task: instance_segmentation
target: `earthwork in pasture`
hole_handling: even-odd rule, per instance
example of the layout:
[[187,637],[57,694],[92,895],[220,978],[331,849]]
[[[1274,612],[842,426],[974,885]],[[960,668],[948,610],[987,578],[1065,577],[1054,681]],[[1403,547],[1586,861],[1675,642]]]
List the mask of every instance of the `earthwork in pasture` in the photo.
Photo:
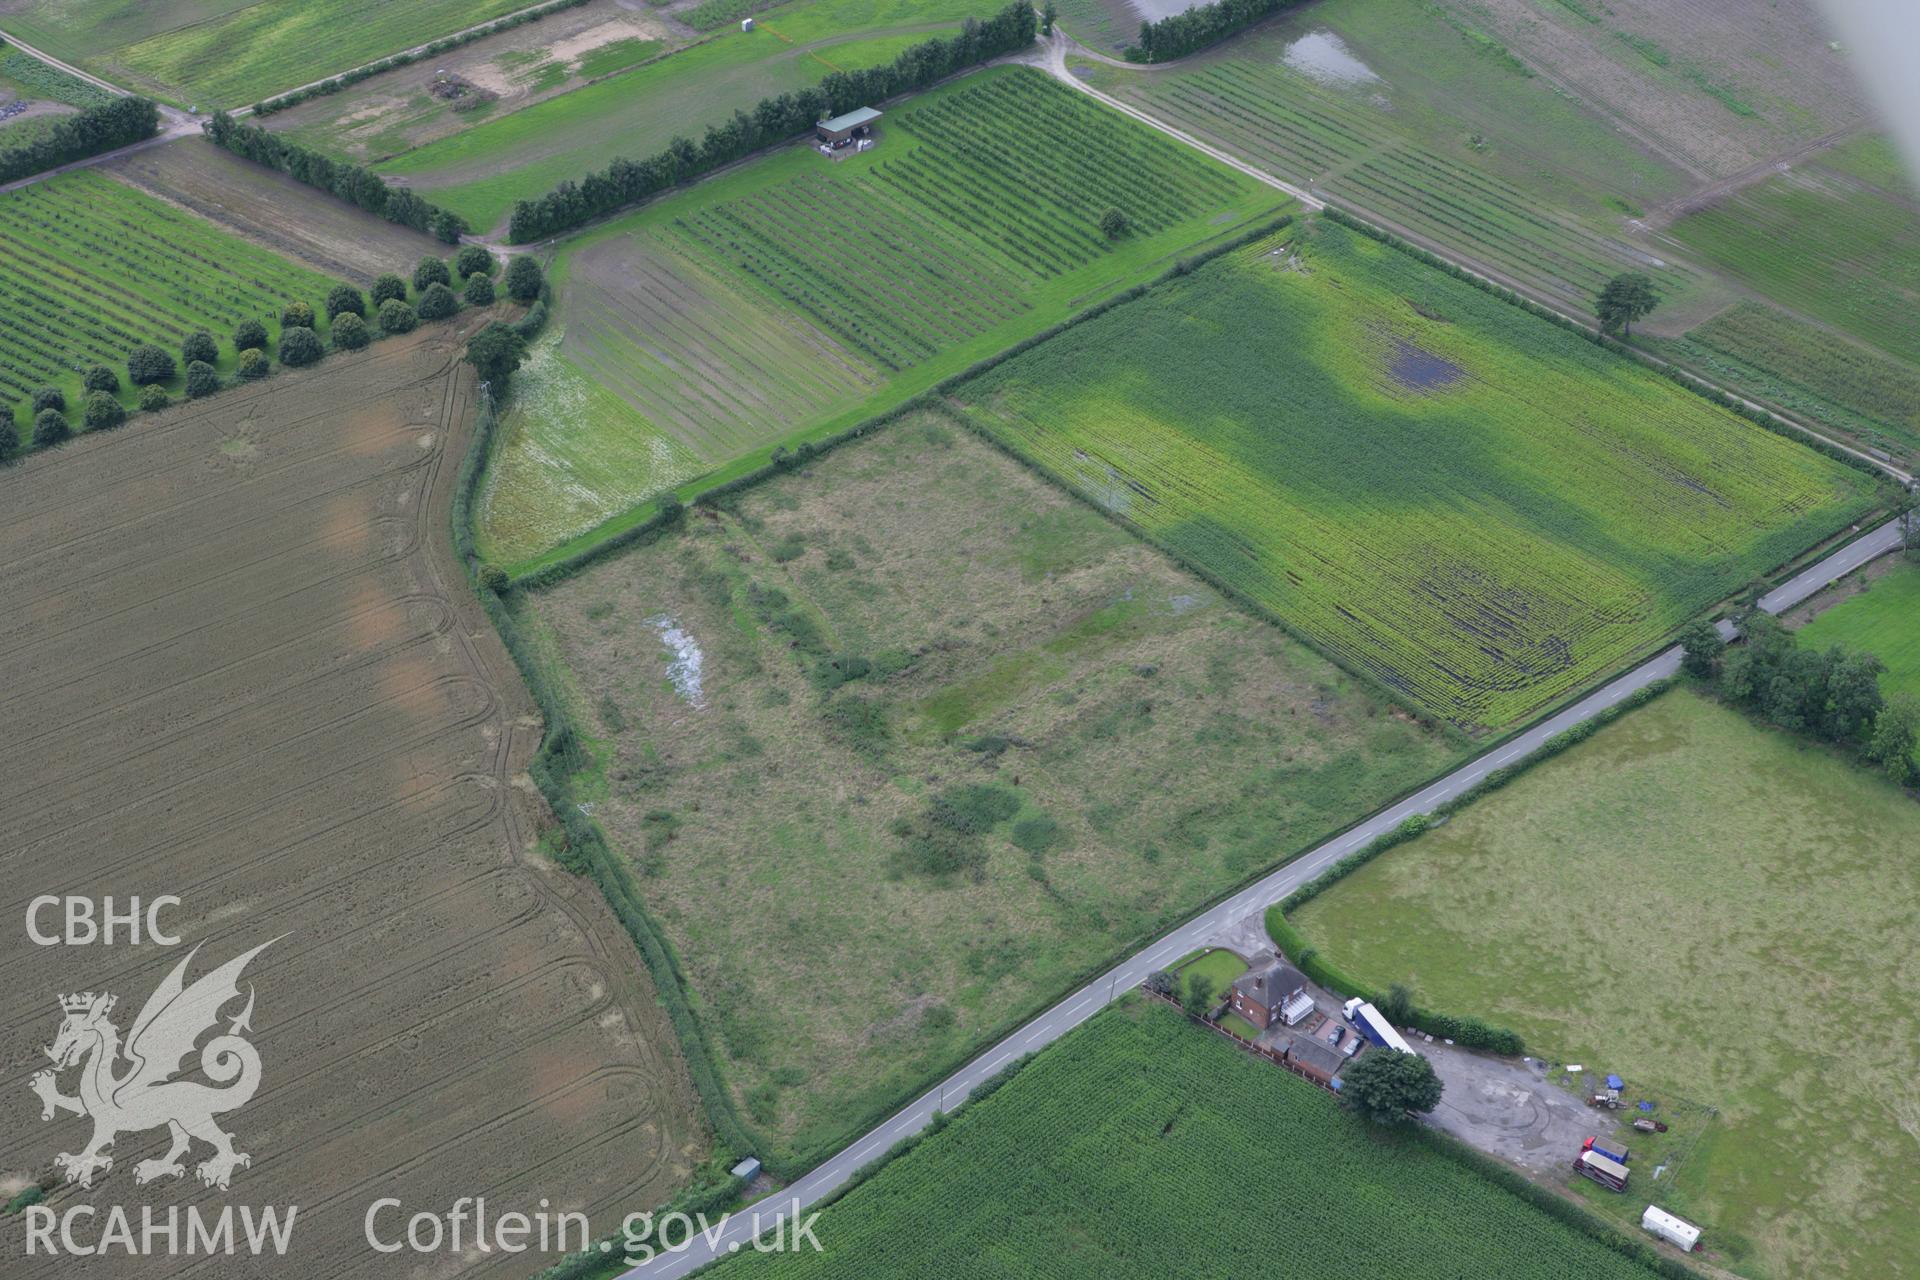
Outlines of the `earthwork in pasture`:
[[1436,715],[1473,731],[1515,725],[1660,641],[1682,622],[1847,525],[1875,502],[1872,479],[1721,409],[1656,374],[1361,235],[1320,219],[1236,251],[988,371],[953,393],[969,421],[1263,609],[1328,654]]
[[1207,1280],[1283,1275],[1290,1280],[1343,1280],[1356,1274],[1356,1252],[1381,1274],[1498,1277],[1502,1280],[1650,1280],[1654,1273],[1407,1134],[1395,1134],[1344,1112],[1330,1095],[1193,1024],[1168,1006],[1136,996],[1051,1044],[992,1095],[959,1111],[949,1124],[828,1207],[814,1226],[829,1251],[740,1256],[717,1269],[722,1280],[756,1277],[830,1277],[834,1280],[949,1274],[953,1258],[989,1260],[994,1273],[1065,1280],[1168,1276]]
[[[1274,215],[1285,199],[1023,67],[974,74],[889,113],[878,149],[835,161],[799,146],[665,199],[570,244],[554,267],[559,301],[551,328],[516,394],[482,505],[480,538],[487,555],[523,570],[554,546],[626,517],[643,500],[693,477],[764,456],[776,441],[851,425],[1171,264],[1180,253]],[[1107,209],[1120,208],[1133,229],[1115,241],[1099,229]],[[997,141],[1017,128],[1019,147]]]
[[[202,950],[194,975],[277,936],[247,972],[258,991],[252,1025],[265,1070],[259,1094],[225,1122],[254,1160],[232,1184],[246,1204],[298,1205],[297,1274],[337,1276],[369,1271],[364,1215],[379,1196],[432,1207],[483,1194],[498,1212],[531,1212],[549,1195],[606,1222],[665,1201],[709,1153],[699,1105],[640,956],[591,884],[563,874],[533,853],[538,802],[520,782],[541,731],[537,714],[446,542],[455,466],[474,416],[472,371],[459,360],[464,333],[437,326],[150,416],[112,436],[90,436],[0,470],[0,637],[11,675],[0,695],[4,909],[17,928],[35,894],[179,894],[168,925]],[[129,1019],[187,949],[36,947],[13,944],[1,1014],[24,1056],[53,1038],[59,992],[109,988]],[[23,1104],[0,1152],[8,1193],[52,1170],[55,1152],[76,1149],[78,1118],[45,1125]],[[196,1182],[134,1189],[133,1165],[166,1150],[164,1130],[119,1138],[103,1205],[207,1195]],[[60,1257],[24,1257],[17,1216],[3,1231],[10,1278],[71,1276]],[[524,1280],[525,1255],[466,1258],[461,1274]],[[87,1193],[60,1187],[48,1199],[59,1212]]]
[[1592,1204],[1634,1220],[1648,1197],[1703,1227],[1718,1260],[1745,1274],[1866,1280],[1895,1275],[1920,1251],[1920,1185],[1907,1175],[1916,1128],[1907,1047],[1920,1040],[1908,939],[1920,901],[1920,806],[1880,775],[1688,691],[1670,693],[1461,812],[1445,826],[1378,858],[1296,911],[1290,920],[1329,961],[1366,984],[1407,983],[1422,1003],[1515,1028],[1538,1055],[1622,1074],[1633,1099],[1654,1099],[1661,1117],[1676,1096],[1718,1108],[1719,1121],[1679,1175],[1622,1200],[1568,1175]]
[[728,1088],[770,1150],[812,1157],[837,1148],[911,1091],[1034,1011],[1085,972],[1462,758],[1459,740],[1395,710],[1346,673],[1227,600],[1144,543],[945,417],[917,415],[689,517],[685,526],[524,598],[520,616],[557,662],[596,767],[573,788],[639,875],[642,893],[676,951]]

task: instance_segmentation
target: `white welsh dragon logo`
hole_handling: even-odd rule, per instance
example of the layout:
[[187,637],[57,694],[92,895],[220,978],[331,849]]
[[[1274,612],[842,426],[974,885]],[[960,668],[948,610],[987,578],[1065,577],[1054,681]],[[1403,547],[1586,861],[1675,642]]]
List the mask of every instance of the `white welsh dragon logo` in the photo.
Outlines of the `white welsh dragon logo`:
[[[122,1047],[119,1029],[108,1019],[117,998],[105,992],[62,996],[64,1020],[54,1044],[45,1051],[56,1066],[35,1074],[29,1085],[43,1102],[43,1121],[65,1111],[93,1119],[93,1138],[81,1152],[59,1154],[54,1161],[68,1180],[90,1188],[94,1174],[111,1171],[113,1160],[105,1151],[120,1134],[167,1126],[172,1145],[163,1158],[139,1161],[134,1170],[137,1184],[186,1173],[180,1160],[196,1138],[214,1147],[213,1155],[196,1167],[202,1184],[227,1189],[235,1168],[250,1164],[250,1157],[235,1150],[232,1136],[214,1124],[214,1116],[236,1110],[253,1098],[262,1077],[258,1051],[241,1033],[249,1030],[255,999],[250,985],[244,1010],[199,1050],[199,1069],[214,1085],[174,1078],[204,1032],[217,1026],[222,1006],[239,997],[238,979],[244,967],[271,942],[253,949],[186,987],[183,977],[198,948],[178,964],[142,1007]],[[56,1074],[82,1063],[77,1097],[60,1093]]]

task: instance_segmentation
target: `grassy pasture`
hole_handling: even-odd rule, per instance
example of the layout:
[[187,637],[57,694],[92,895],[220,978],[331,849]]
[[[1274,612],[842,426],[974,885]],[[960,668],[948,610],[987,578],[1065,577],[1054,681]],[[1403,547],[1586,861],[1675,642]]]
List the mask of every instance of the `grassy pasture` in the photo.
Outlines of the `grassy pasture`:
[[1804,644],[1822,647],[1833,644],[1874,653],[1888,668],[1880,683],[1885,692],[1904,691],[1920,697],[1920,565],[1904,561],[1873,582],[1870,588],[1851,595],[1813,619],[1798,631]]
[[1583,312],[1601,283],[1622,269],[1648,269],[1668,296],[1684,295],[1696,285],[1694,274],[1672,264],[1653,264],[1622,230],[1621,215],[1683,190],[1684,178],[1539,81],[1516,73],[1448,23],[1439,9],[1361,0],[1328,0],[1166,70],[1145,73],[1088,62],[1078,67],[1092,84],[1294,182],[1353,203]]
[[231,331],[242,318],[260,319],[277,345],[278,315],[287,301],[305,300],[319,312],[332,281],[98,173],[80,170],[0,196],[0,248],[10,264],[0,275],[0,315],[4,315],[4,351],[0,351],[0,397],[25,435],[31,430],[30,397],[38,386],[51,384],[65,391],[71,420],[78,429],[84,367],[97,362],[113,367],[121,377],[123,402],[134,404],[133,389],[126,384],[125,359],[134,346],[151,341],[177,356],[182,339],[196,329],[207,328],[222,348],[221,372],[234,367]]
[[913,418],[740,495],[725,509],[532,596],[526,619],[546,631],[600,765],[578,788],[616,848],[633,858],[648,903],[677,949],[728,1080],[749,1119],[782,1152],[823,1152],[859,1132],[884,1107],[1130,944],[1460,759],[1458,741],[1392,710],[1347,674],[1228,602],[1149,547],[944,417]]
[[1345,664],[1464,728],[1514,725],[1666,636],[1677,624],[1848,523],[1873,501],[1868,479],[1707,403],[1670,382],[1373,241],[1324,222],[1257,243],[997,367],[955,392],[973,422],[1185,559],[1234,587]]
[[826,1210],[815,1229],[824,1251],[742,1256],[721,1266],[719,1276],[834,1277],[838,1280],[952,1273],[955,1259],[967,1259],[969,1274],[1032,1277],[1180,1276],[1200,1280],[1280,1274],[1292,1280],[1333,1280],[1353,1274],[1356,1250],[1384,1274],[1430,1276],[1645,1278],[1653,1273],[1553,1219],[1418,1141],[1382,1132],[1342,1112],[1331,1096],[1193,1026],[1165,1005],[1135,1001],[1100,1015],[1043,1053],[1004,1086]]
[[[487,554],[522,568],[691,473],[683,466],[662,469],[651,441],[709,472],[799,432],[841,426],[897,402],[1169,264],[1179,253],[1283,207],[1283,198],[1022,67],[970,75],[889,114],[877,150],[835,161],[798,146],[672,196],[571,242],[558,261],[559,366],[605,386],[584,414],[522,409],[504,439],[481,518]],[[1097,225],[1107,207],[1122,208],[1135,229],[1110,243]],[[982,138],[1019,128],[1020,147],[984,146]]]
[[712,124],[767,97],[815,84],[831,72],[887,63],[906,46],[958,24],[984,7],[976,0],[801,0],[762,15],[751,34],[728,29],[673,55],[499,117],[407,153],[378,166],[383,175],[400,178],[432,200],[465,216],[477,228],[501,224],[517,199],[537,197],[564,180],[576,179],[618,157],[642,157],[660,151],[675,135],[696,139]]
[[181,0],[26,0],[8,7],[5,22],[29,43],[100,75],[172,101],[208,108],[234,108],[528,6],[518,0],[320,0],[305,4],[274,4],[232,0],[192,3]]
[[1920,904],[1920,807],[1878,776],[1684,691],[1659,699],[1457,816],[1446,826],[1371,863],[1295,913],[1293,923],[1344,970],[1367,982],[1407,981],[1422,999],[1512,1026],[1545,1055],[1623,1074],[1637,1098],[1676,1092],[1720,1109],[1719,1124],[1692,1160],[1696,1175],[1659,1191],[1659,1203],[1707,1227],[1707,1245],[1754,1276],[1880,1277],[1897,1274],[1920,1249],[1920,1189],[1908,1175],[1915,1121],[1908,1049],[1920,1037],[1909,951],[1902,948]]

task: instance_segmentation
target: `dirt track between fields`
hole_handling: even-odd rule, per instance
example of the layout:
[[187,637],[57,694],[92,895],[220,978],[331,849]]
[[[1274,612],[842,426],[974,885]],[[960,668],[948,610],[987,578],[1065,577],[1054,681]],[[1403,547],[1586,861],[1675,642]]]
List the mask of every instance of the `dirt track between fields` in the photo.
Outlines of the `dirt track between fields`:
[[[86,1143],[87,1122],[67,1114],[45,1124],[27,1082],[60,1024],[59,993],[113,990],[120,1030],[192,943],[206,942],[193,976],[281,934],[245,975],[259,993],[252,1038],[265,1065],[258,1095],[221,1121],[252,1159],[224,1196],[187,1177],[135,1187],[134,1163],[163,1153],[164,1131],[123,1134],[104,1182],[52,1191],[49,1206],[301,1205],[289,1261],[112,1259],[93,1273],[117,1275],[524,1276],[539,1268],[528,1256],[378,1256],[362,1240],[366,1207],[384,1195],[442,1214],[457,1196],[486,1195],[494,1209],[579,1208],[611,1228],[622,1213],[662,1201],[704,1154],[706,1139],[674,1039],[636,953],[591,884],[553,870],[530,851],[537,811],[522,775],[540,732],[537,713],[455,566],[446,537],[453,479],[470,420],[473,380],[451,331],[438,327],[80,440],[0,472],[0,635],[11,675],[0,693],[0,860],[0,1035],[0,1170],[7,1195]],[[182,896],[168,922],[184,946],[36,947],[25,936],[26,905],[36,894]],[[25,1257],[19,1217],[0,1220],[8,1277],[66,1275],[71,1261]]]

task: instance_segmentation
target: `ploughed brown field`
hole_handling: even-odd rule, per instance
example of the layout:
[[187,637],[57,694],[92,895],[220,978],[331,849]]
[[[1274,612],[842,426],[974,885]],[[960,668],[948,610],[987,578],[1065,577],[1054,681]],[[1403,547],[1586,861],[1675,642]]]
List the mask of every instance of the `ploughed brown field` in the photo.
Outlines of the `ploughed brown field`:
[[[366,1207],[385,1195],[442,1215],[458,1196],[487,1196],[490,1215],[551,1205],[591,1213],[597,1231],[668,1197],[709,1149],[685,1070],[640,958],[591,885],[544,865],[531,850],[539,802],[522,774],[540,733],[536,711],[452,561],[447,510],[469,423],[473,380],[453,329],[439,327],[127,424],[0,470],[0,726],[0,1055],[0,1189],[9,1195],[85,1144],[91,1125],[69,1114],[45,1124],[28,1083],[59,1028],[61,992],[112,990],[123,1035],[148,995],[196,942],[195,976],[276,937],[241,979],[257,991],[252,1038],[264,1065],[258,1095],[218,1121],[253,1159],[224,1194],[201,1187],[192,1166],[210,1153],[196,1144],[184,1178],[135,1186],[135,1163],[165,1153],[165,1130],[121,1134],[111,1170],[88,1191],[61,1183],[48,1205],[175,1205],[300,1205],[286,1276],[527,1275],[542,1265],[524,1256],[378,1256],[362,1240]],[[182,897],[166,918],[183,946],[38,947],[26,940],[25,910],[36,894]],[[89,1274],[271,1274],[249,1259],[114,1259]],[[66,1275],[72,1261],[24,1256],[21,1217],[0,1219],[8,1277]]]

